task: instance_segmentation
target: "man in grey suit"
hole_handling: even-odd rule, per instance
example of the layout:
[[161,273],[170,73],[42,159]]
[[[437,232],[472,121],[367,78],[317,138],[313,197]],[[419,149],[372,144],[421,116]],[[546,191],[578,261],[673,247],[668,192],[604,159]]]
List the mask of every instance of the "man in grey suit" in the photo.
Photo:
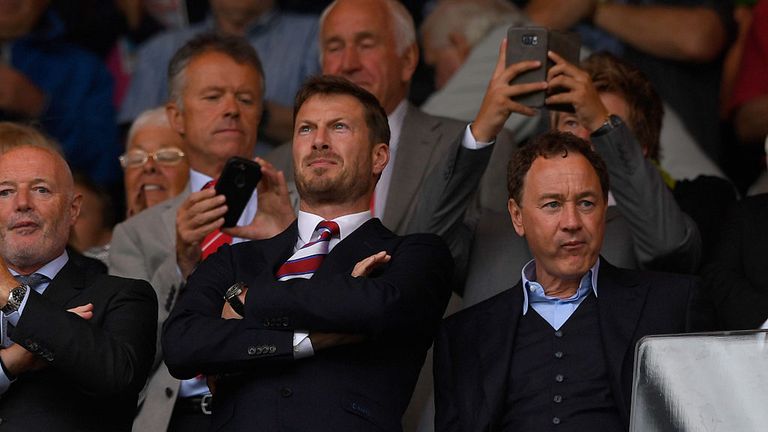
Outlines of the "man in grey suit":
[[[250,158],[254,150],[261,113],[264,81],[260,62],[255,51],[244,39],[213,35],[201,35],[189,42],[176,53],[169,66],[170,97],[166,109],[172,127],[183,137],[190,167],[190,179],[185,191],[176,197],[142,212],[115,227],[110,254],[110,273],[149,280],[157,292],[159,303],[158,323],[160,328],[179,295],[183,293],[184,281],[210,250],[204,246],[220,233],[231,236],[231,242],[269,237],[282,231],[295,219],[283,178],[266,162],[259,160],[263,176],[259,184],[258,201],[254,192],[236,226],[219,232],[226,209],[224,196],[215,194],[214,188],[205,187],[220,175],[227,160],[233,156]],[[181,382],[171,377],[158,355],[156,359],[156,371],[150,380],[134,428],[141,431],[206,430],[210,419],[210,394],[204,379],[194,379]],[[278,192],[276,185],[280,185],[280,200],[271,202]]]

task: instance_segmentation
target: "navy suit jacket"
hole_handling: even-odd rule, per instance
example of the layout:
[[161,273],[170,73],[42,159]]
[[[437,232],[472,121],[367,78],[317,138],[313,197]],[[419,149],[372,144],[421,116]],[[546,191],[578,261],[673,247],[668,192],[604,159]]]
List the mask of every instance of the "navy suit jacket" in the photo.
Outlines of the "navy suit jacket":
[[[436,431],[498,431],[507,395],[507,384],[517,326],[522,315],[523,296],[521,280],[512,288],[447,318],[442,325],[435,343]],[[612,393],[623,421],[628,429],[635,344],[645,335],[685,332],[690,329],[706,329],[710,318],[699,293],[697,280],[688,276],[619,269],[601,259],[597,285],[597,300],[602,340]]]
[[[164,327],[163,348],[169,370],[177,378],[188,378],[198,373],[221,375],[214,398],[213,430],[399,431],[401,418],[408,403],[421,367],[450,295],[449,284],[453,263],[447,248],[439,237],[429,234],[397,236],[384,227],[378,219],[371,219],[335,246],[312,278],[277,282],[274,276],[277,268],[291,256],[297,237],[296,223],[274,238],[224,247],[203,262],[192,276]],[[318,351],[310,358],[294,360],[292,341],[294,330],[364,335],[366,341]],[[237,280],[249,285],[243,320],[224,320],[220,318],[225,290]],[[349,275],[357,262],[384,249],[393,259],[366,277],[354,278]]]
[[[0,431],[130,431],[135,413],[138,393],[144,385],[152,365],[156,345],[157,299],[148,282],[95,273],[74,255],[69,260],[52,281],[43,295],[31,291],[17,326],[9,332],[11,339],[39,356],[47,365],[42,369],[22,374],[0,398]],[[65,310],[89,303],[94,304],[93,317],[87,321]]]

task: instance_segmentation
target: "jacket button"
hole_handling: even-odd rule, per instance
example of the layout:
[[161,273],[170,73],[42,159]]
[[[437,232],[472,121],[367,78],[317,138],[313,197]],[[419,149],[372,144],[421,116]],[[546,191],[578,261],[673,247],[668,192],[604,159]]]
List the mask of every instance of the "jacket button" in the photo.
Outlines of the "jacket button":
[[280,391],[281,396],[286,398],[292,396],[292,389],[291,389],[287,387],[283,387]]
[[256,347],[252,346],[250,346],[247,351],[249,353],[247,354],[252,356],[257,354],[257,350]]
[[174,392],[172,391],[174,390],[169,387],[166,387],[165,390],[165,395],[169,398],[171,398],[172,397]]
[[557,374],[555,377],[555,381],[559,383],[563,382],[564,378],[565,377],[561,374]]

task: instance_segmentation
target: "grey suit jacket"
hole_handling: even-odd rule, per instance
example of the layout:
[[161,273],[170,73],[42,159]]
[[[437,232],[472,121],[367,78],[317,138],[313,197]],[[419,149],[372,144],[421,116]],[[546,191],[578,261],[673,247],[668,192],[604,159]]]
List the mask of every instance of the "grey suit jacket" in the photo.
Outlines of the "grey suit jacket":
[[[158,332],[166,320],[182,286],[183,281],[177,265],[175,252],[176,234],[175,223],[177,210],[190,193],[189,186],[178,196],[158,204],[136,215],[115,227],[111,244],[109,260],[109,274],[148,280],[153,287],[158,297]],[[143,393],[143,401],[133,426],[134,431],[166,431],[170,420],[178,392],[180,381],[172,377],[162,361],[162,353],[158,339],[158,345],[152,374]]]

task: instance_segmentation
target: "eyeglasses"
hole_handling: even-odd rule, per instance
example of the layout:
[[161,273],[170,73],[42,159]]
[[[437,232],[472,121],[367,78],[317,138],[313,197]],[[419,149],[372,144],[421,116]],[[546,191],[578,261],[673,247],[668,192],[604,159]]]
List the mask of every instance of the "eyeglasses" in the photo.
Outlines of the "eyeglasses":
[[125,153],[119,157],[120,164],[123,168],[127,168],[131,167],[135,168],[144,166],[151,157],[156,163],[163,165],[176,165],[184,158],[185,154],[182,150],[176,147],[166,147],[150,153],[140,150],[134,150]]

